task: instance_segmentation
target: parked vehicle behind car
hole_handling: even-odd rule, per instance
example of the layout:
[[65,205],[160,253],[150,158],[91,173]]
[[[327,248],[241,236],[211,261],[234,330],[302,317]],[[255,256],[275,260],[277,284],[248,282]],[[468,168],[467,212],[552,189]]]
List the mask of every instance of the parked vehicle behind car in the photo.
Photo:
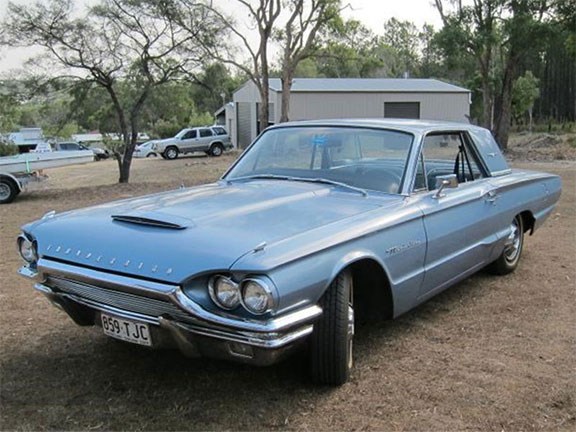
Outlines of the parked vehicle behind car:
[[144,143],[143,144],[137,145],[133,153],[134,157],[141,158],[157,157],[158,153],[153,149],[154,143],[154,141],[148,141]]
[[165,139],[152,141],[152,149],[166,159],[172,160],[178,158],[178,155],[196,152],[204,152],[209,155],[217,157],[222,155],[224,151],[232,148],[231,140],[226,130],[221,126],[208,126],[204,127],[188,128],[183,129],[179,132],[174,137]]
[[96,160],[100,160],[105,159],[111,157],[108,151],[98,147],[88,147],[83,144],[78,143],[73,141],[71,142],[60,142],[52,143],[51,146],[53,151],[70,151],[87,150],[91,150],[94,154]]
[[552,212],[560,196],[561,182],[559,176],[509,168],[489,130],[457,123],[389,120],[344,120],[285,123],[266,129],[217,183],[163,193],[60,214],[49,213],[40,220],[23,226],[17,245],[25,262],[19,273],[36,281],[35,288],[68,313],[78,325],[101,326],[105,335],[149,347],[178,346],[186,355],[222,358],[258,365],[273,364],[298,348],[307,348],[313,381],[337,386],[348,380],[353,363],[353,342],[357,320],[370,317],[395,318],[484,267],[496,274],[508,274],[518,267],[527,234],[533,234]]

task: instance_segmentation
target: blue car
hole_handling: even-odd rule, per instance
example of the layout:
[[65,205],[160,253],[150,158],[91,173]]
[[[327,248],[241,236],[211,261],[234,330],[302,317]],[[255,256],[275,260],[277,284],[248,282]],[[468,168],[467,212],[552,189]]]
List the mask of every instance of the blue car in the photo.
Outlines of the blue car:
[[173,191],[57,214],[53,212],[23,227],[17,245],[25,263],[19,273],[35,281],[35,288],[82,326],[100,326],[105,335],[147,347],[179,347],[186,355],[228,359],[258,365],[270,365],[299,349],[308,350],[310,377],[319,384],[340,385],[347,381],[353,365],[353,340],[356,321],[370,317],[395,318],[484,267],[501,276],[517,269],[527,233],[532,234],[552,212],[561,194],[561,180],[555,175],[509,168],[490,131],[471,125],[422,121],[365,119],[353,120],[294,122],[270,127],[251,145],[217,183]]

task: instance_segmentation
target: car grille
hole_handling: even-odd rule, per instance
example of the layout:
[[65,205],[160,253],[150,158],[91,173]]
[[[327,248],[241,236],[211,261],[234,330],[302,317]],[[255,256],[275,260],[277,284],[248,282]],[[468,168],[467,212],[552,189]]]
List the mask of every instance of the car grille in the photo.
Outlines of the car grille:
[[110,306],[119,309],[149,316],[156,317],[164,315],[168,315],[179,320],[190,321],[191,317],[186,313],[170,302],[146,297],[96,286],[66,279],[50,276],[47,280],[47,285],[51,286],[59,291],[77,296],[105,306]]

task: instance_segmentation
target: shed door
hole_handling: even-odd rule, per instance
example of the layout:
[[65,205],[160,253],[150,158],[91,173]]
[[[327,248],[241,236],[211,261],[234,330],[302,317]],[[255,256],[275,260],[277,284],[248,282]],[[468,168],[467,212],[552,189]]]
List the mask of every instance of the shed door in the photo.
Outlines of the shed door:
[[384,118],[395,118],[416,119],[420,118],[420,102],[384,102]]
[[237,139],[238,147],[243,149],[247,147],[251,142],[251,128],[252,122],[251,107],[251,103],[237,103],[236,109],[237,119]]

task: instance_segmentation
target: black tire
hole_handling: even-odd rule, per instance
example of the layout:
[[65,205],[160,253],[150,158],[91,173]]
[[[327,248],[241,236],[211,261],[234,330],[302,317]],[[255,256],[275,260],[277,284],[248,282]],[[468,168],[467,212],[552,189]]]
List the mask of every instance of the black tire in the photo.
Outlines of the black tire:
[[214,143],[210,148],[210,155],[214,157],[218,157],[222,155],[224,151],[224,147],[219,143]]
[[348,381],[353,362],[354,311],[352,302],[353,294],[353,288],[352,277],[350,271],[344,271],[337,276],[321,299],[319,303],[323,310],[322,316],[315,324],[310,343],[310,371],[313,381],[319,384],[339,386]]
[[517,267],[520,260],[524,242],[524,223],[521,215],[517,215],[511,223],[511,232],[507,240],[507,244],[498,259],[491,263],[488,268],[491,273],[499,275],[505,275],[514,271]]
[[179,152],[178,148],[174,146],[170,146],[165,149],[165,150],[163,154],[164,158],[170,160],[174,160],[178,158]]
[[9,179],[2,178],[0,181],[0,204],[7,204],[13,201],[19,193],[19,188],[15,185],[13,180]]

